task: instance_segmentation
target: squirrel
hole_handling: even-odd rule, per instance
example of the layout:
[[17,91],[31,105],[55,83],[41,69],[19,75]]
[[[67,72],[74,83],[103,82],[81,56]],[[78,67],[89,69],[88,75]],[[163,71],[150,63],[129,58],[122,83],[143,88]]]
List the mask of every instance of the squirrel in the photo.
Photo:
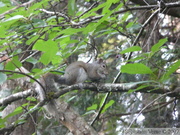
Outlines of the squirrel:
[[79,83],[83,83],[84,82],[88,79],[89,79],[94,82],[98,81],[102,79],[105,79],[108,73],[107,65],[103,59],[98,59],[98,60],[92,63],[85,63],[81,61],[77,61],[70,64],[65,70],[64,78],[60,75],[49,73],[43,76],[43,81],[44,79],[46,89],[50,91],[46,91],[46,92],[53,91],[57,91],[55,87],[54,88],[54,83],[62,84],[71,85]]
[[[89,79],[94,82],[98,81],[102,79],[105,79],[108,74],[108,71],[106,63],[103,59],[98,59],[98,60],[92,63],[85,63],[81,61],[78,61],[74,62],[67,66],[66,70],[65,68],[65,73],[63,77],[60,75],[49,73],[43,76],[44,83],[43,83],[46,89],[45,93],[47,94],[51,92],[56,92],[57,90],[55,83],[62,84],[71,85],[84,82],[88,79]],[[59,119],[60,118],[62,118],[63,119],[61,114],[58,112],[61,111],[57,108],[59,108],[55,99],[52,99],[45,107],[46,109],[50,114],[51,115]]]

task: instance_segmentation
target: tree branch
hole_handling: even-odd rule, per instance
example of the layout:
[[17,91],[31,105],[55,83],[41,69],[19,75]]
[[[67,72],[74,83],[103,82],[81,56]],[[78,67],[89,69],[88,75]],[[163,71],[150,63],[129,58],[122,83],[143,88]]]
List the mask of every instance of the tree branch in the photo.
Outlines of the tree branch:
[[39,110],[39,108],[43,106],[45,104],[45,100],[40,102],[27,112],[23,114],[19,117],[18,121],[22,121],[20,122],[14,122],[8,126],[4,128],[0,129],[0,133],[4,133],[3,134],[8,132],[9,133],[13,131],[17,126],[22,125],[27,121],[24,120],[27,120],[30,115],[31,114]]
[[[68,21],[72,23],[69,24],[68,22],[68,24],[65,22],[58,25],[49,25],[44,27],[52,27],[67,26],[74,26],[72,27],[81,26],[87,24],[87,23],[101,19],[104,15],[100,15],[100,16],[89,17],[81,21],[78,22]],[[136,10],[146,10],[144,9],[148,10],[153,9],[151,10],[156,9],[160,7],[157,5],[147,5],[149,6],[144,6],[132,7],[122,10],[114,12],[112,15],[113,17],[113,15],[117,15],[125,12]],[[172,3],[165,3],[165,6],[166,10],[171,9],[169,8],[180,7],[180,2],[174,2]],[[50,10],[49,12],[51,12]]]
[[66,19],[66,21],[68,21],[69,23],[70,19],[67,15],[66,15],[62,13],[58,12],[47,11],[46,9],[38,9],[41,11],[51,15],[57,15],[62,17]]
[[[58,98],[63,95],[71,91],[75,90],[79,90],[86,89],[91,91],[95,91],[100,93],[115,92],[127,92],[131,89],[137,89],[139,86],[139,84],[130,83],[114,84],[109,83],[101,84],[100,84],[97,86],[93,84],[85,83],[77,84],[69,86],[62,86],[65,88],[60,88],[60,90],[54,94],[52,98]],[[168,94],[168,96],[173,97],[180,98],[180,96],[179,91],[175,91],[163,88],[158,88],[151,86],[137,90],[134,90],[134,92],[148,93],[157,94],[164,94],[168,92],[171,92],[171,94]],[[25,98],[34,94],[36,95],[35,91],[29,89],[29,90],[21,92],[16,93],[4,98],[0,99],[0,105],[5,105],[10,104],[10,103],[18,100],[21,99]]]
[[[174,102],[175,101],[174,97],[173,99],[167,102],[160,103],[153,105],[148,108],[147,107],[145,111],[143,111],[143,114],[155,111],[157,111],[162,108],[165,107],[170,104]],[[130,115],[138,114],[142,111],[140,110],[139,110],[135,112],[121,113],[116,114],[118,113],[114,114],[114,113],[107,114],[109,115],[107,116],[102,117],[102,119],[106,119],[112,117],[120,117]]]
[[[81,84],[77,84],[69,86],[62,86],[65,88],[62,88],[57,92],[54,94],[52,98],[57,98],[64,94],[74,90],[79,90],[86,89],[102,93],[107,92],[127,92],[131,89],[135,89],[139,87],[139,84],[143,84],[141,83],[132,83],[116,84],[112,84],[108,83],[104,84],[96,84],[98,85],[87,83],[79,83]],[[63,101],[60,100],[60,101],[56,103],[60,105],[59,106],[62,112],[65,119],[63,120],[60,119],[60,122],[68,128],[71,132],[76,132],[76,133],[80,131],[80,133],[88,132],[89,133],[90,132],[94,135],[96,134],[94,130],[89,126],[87,124],[79,115],[80,114],[76,113],[73,109],[71,109],[69,105]],[[32,113],[37,111],[41,107],[45,105],[49,100],[50,99],[46,99],[42,101],[41,101],[26,113],[21,115],[18,120],[22,120],[24,122],[20,123],[13,123],[6,127],[7,128],[0,129],[0,132],[3,133],[10,131],[13,131],[16,127],[25,123],[25,121]],[[180,98],[179,91],[173,92],[170,91],[170,90],[163,88],[164,89],[158,88],[156,88],[152,86],[148,87],[133,92],[152,93],[161,94],[171,96],[178,98]],[[5,105],[9,104],[14,101],[27,97],[33,94],[35,94],[36,91],[32,90],[29,89],[29,90],[22,92],[17,93],[9,96],[0,100],[0,105]],[[84,131],[84,129],[83,131],[84,126],[80,126],[72,123],[76,123],[76,121],[81,121],[80,123],[88,126],[88,129]],[[74,129],[78,128],[77,129],[77,130]],[[155,90],[152,89],[157,89]],[[73,115],[73,119],[72,117]]]
[[0,104],[1,106],[5,106],[11,103],[20,99],[26,98],[31,95],[33,95],[34,91],[33,93],[33,90],[30,89],[22,92],[20,92],[16,93],[1,99],[0,100]]
[[[17,74],[21,74],[28,77],[38,83],[45,92],[45,88],[44,87],[38,80],[31,76],[26,73],[22,72],[15,71],[9,70],[0,70],[0,72],[10,73]],[[23,67],[22,70],[25,70]]]
[[32,3],[36,1],[37,0],[31,0],[27,2],[17,6],[1,14],[0,15],[0,19],[1,19],[7,14],[8,14],[21,7],[24,7],[31,4]]

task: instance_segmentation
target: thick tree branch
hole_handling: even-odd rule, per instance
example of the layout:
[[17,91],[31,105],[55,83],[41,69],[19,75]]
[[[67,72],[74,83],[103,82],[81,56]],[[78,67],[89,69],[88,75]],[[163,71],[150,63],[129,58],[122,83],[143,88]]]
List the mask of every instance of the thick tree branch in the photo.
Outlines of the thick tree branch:
[[16,93],[1,99],[0,100],[0,104],[1,106],[5,106],[11,103],[20,99],[26,98],[31,95],[33,95],[34,92],[30,89],[22,92],[20,92]]
[[[64,94],[74,90],[78,90],[87,89],[93,91],[104,93],[105,92],[126,92],[130,90],[130,89],[134,89],[138,88],[141,83],[135,83],[115,84],[108,84],[110,83],[102,84],[96,84],[84,83],[82,84],[77,84],[70,86],[64,86],[64,88],[61,88],[58,92],[54,94],[52,98],[57,98]],[[62,112],[65,119],[63,120],[60,119],[60,122],[67,127],[68,127],[71,132],[75,132],[76,135],[79,131],[81,134],[89,132],[88,133],[92,132],[91,133],[92,135],[96,134],[94,130],[89,126],[87,127],[90,129],[84,130],[83,126],[79,126],[75,124],[72,125],[72,123],[76,123],[76,121],[81,121],[80,124],[84,123],[84,125],[88,125],[87,124],[73,109],[71,109],[69,105],[63,101],[59,101],[61,102],[57,102]],[[33,94],[35,94],[35,91],[33,90],[28,90],[26,91],[17,93],[7,97],[0,100],[0,105],[5,105],[9,104],[14,101],[30,96]],[[179,92],[179,91],[174,92],[170,92],[170,90],[163,88],[164,89],[158,88],[156,88],[152,86],[151,87],[147,87],[133,92],[152,93],[161,94],[166,95],[167,92],[169,97],[170,96],[178,98],[180,97]],[[35,106],[27,112],[20,117],[19,120],[26,120],[32,113],[37,111],[41,107],[45,105],[48,101],[46,98],[45,100],[41,101]],[[22,124],[24,124],[24,122],[20,123],[13,123],[7,127],[0,130],[0,132],[2,132],[4,133],[8,131],[12,131],[14,129],[18,126]],[[69,116],[73,116],[73,119],[72,117],[70,118]],[[157,90],[152,90],[155,89]]]
[[[108,83],[104,84],[100,84],[96,85],[94,84],[84,83],[82,84],[77,84],[69,86],[62,86],[65,88],[60,88],[60,90],[58,92],[54,93],[53,98],[57,98],[71,91],[75,90],[79,90],[86,89],[91,91],[95,91],[100,93],[115,92],[127,92],[132,89],[136,89],[140,86],[137,84],[130,83],[114,84]],[[37,95],[34,90],[26,90],[28,91],[19,92],[11,95],[7,97],[3,98],[0,101],[0,106],[10,104],[11,102],[16,101],[20,99],[22,99],[32,95],[33,94]],[[168,94],[168,96],[173,97],[180,98],[180,96],[179,91],[175,91],[164,88],[158,88],[151,86],[145,88],[137,90],[134,90],[134,92],[148,93],[157,94],[164,94],[171,91],[173,92],[170,94]]]

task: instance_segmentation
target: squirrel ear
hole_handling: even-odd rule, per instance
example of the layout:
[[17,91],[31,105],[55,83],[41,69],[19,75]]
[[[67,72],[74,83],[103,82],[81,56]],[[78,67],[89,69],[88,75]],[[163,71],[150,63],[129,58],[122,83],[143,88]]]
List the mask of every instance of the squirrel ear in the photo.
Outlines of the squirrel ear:
[[103,63],[105,61],[103,59],[99,59],[98,58],[97,63]]

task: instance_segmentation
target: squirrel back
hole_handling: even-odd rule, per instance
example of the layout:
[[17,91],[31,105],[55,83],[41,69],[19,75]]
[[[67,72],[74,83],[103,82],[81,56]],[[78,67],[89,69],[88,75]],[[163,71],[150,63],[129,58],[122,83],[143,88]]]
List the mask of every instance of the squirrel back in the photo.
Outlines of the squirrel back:
[[98,81],[102,79],[105,79],[108,73],[108,70],[105,62],[101,59],[98,60],[92,63],[85,63],[81,61],[74,62],[67,66],[64,76],[59,75],[50,73],[47,73],[47,74],[43,76],[43,81],[44,79],[46,89],[53,91],[56,89],[54,85],[56,83],[61,84],[65,84],[70,85],[78,83],[82,83],[88,79],[89,79],[92,81]]
[[102,59],[100,59],[92,63],[85,63],[81,61],[79,61],[72,63],[66,68],[64,76],[66,84],[69,85],[75,84],[78,83],[82,83],[88,79],[93,80],[91,81],[96,81],[101,79],[105,79],[107,74],[108,74],[108,72],[106,64]]

